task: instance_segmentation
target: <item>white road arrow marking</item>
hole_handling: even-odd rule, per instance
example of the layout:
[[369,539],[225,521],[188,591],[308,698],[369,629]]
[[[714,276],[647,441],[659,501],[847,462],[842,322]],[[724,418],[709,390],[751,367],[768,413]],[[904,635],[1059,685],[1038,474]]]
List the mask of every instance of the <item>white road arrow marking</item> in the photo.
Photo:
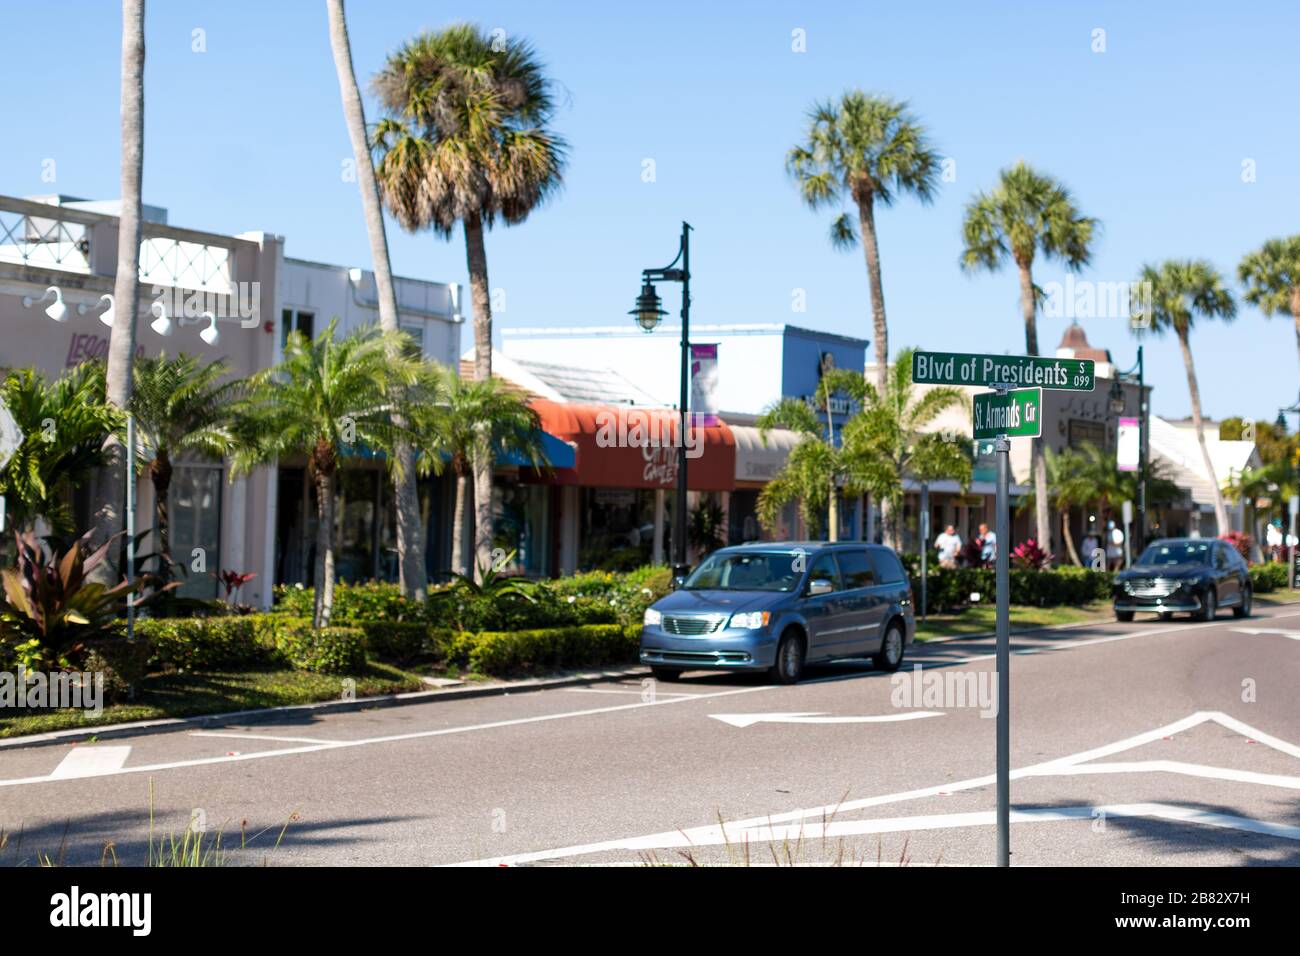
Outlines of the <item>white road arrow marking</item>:
[[736,727],[747,727],[760,722],[807,724],[880,723],[903,721],[930,717],[943,716],[943,712],[927,711],[909,711],[896,714],[851,716],[832,716],[814,712],[763,713],[743,714],[711,714],[710,717]]
[[78,746],[69,751],[65,757],[49,776],[53,779],[70,779],[96,776],[116,773],[123,767],[131,752],[131,747],[127,745],[121,746]]
[[1295,640],[1300,641],[1300,630],[1291,630],[1275,628],[1232,628],[1234,632],[1253,635],[1280,635]]

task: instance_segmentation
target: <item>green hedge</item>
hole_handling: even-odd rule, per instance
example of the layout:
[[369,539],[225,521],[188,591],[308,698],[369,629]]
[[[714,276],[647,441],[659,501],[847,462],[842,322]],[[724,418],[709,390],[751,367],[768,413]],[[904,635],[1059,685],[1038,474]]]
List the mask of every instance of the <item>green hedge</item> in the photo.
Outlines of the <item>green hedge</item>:
[[485,632],[459,635],[453,645],[454,656],[464,658],[471,669],[480,673],[496,675],[552,669],[631,663],[638,659],[640,628],[614,624],[601,624],[575,627],[503,632]]
[[266,636],[282,618],[269,615],[233,615],[224,617],[182,618],[144,618],[136,621],[135,630],[137,638],[146,641],[151,649],[149,667],[155,669],[171,666],[186,672],[230,669],[248,669],[275,664],[277,657],[273,643]]
[[1271,561],[1264,563],[1250,566],[1250,575],[1253,588],[1256,593],[1265,593],[1288,587],[1288,570],[1285,562]]
[[300,619],[273,629],[271,639],[275,648],[283,659],[296,669],[326,674],[356,674],[364,670],[366,663],[366,637],[360,628],[332,626],[317,630],[312,628],[310,619]]
[[[431,628],[464,631],[511,631],[606,624],[639,625],[645,608],[669,591],[670,573],[666,567],[648,566],[629,573],[590,572],[570,577],[536,582],[531,600],[515,594],[479,595],[463,584],[432,586],[423,605],[405,598],[396,584],[336,584],[330,624],[370,628],[377,621],[429,624]],[[277,587],[274,612],[301,617],[313,614],[314,591],[310,588]]]
[[[1081,605],[1111,597],[1112,574],[1084,568],[1064,567],[1050,570],[1038,571],[1010,569],[1010,603],[1039,606]],[[996,595],[996,578],[994,569],[979,568],[930,569],[927,578],[927,603],[929,612],[944,612],[969,605],[971,593],[979,593],[981,603],[993,601]],[[919,602],[919,581],[913,579],[914,595]]]

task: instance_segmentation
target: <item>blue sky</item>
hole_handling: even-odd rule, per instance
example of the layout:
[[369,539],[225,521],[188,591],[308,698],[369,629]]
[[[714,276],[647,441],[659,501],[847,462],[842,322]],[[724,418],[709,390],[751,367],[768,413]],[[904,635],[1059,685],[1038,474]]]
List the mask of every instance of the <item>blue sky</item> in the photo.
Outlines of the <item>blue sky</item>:
[[[682,218],[691,221],[695,322],[785,322],[871,338],[869,296],[861,252],[834,252],[826,239],[831,213],[804,209],[783,170],[784,153],[800,138],[809,104],[855,86],[908,99],[957,173],[930,207],[905,198],[877,215],[892,346],[1017,353],[1024,345],[1013,272],[968,277],[958,267],[962,210],[973,191],[990,187],[999,169],[1020,157],[1069,184],[1083,210],[1104,223],[1088,280],[1130,280],[1143,262],[1175,256],[1205,256],[1230,275],[1242,255],[1270,236],[1300,232],[1300,128],[1295,121],[1294,41],[1300,16],[1293,4],[984,2],[911,4],[787,2],[617,4],[606,2],[352,3],[348,8],[356,70],[364,83],[393,48],[417,31],[464,18],[530,38],[563,90],[555,127],[572,145],[565,189],[523,225],[488,234],[490,281],[506,295],[497,326],[621,324],[637,291],[640,270],[672,259]],[[145,201],[167,207],[173,224],[225,232],[259,229],[286,235],[289,255],[349,265],[370,265],[357,190],[340,175],[349,147],[340,111],[322,0],[149,2],[147,14]],[[0,157],[0,193],[19,195],[56,191],[95,199],[117,196],[120,13],[116,2],[1,2],[12,93],[0,109],[7,140]],[[1290,317],[1267,320],[1247,305],[1233,325],[1207,325],[1193,334],[1205,412],[1270,418],[1296,398],[1300,369]],[[463,240],[406,234],[390,223],[393,265],[401,275],[467,282]],[[1155,413],[1181,417],[1191,407],[1176,341],[1168,338],[1148,347]],[[1083,319],[1093,345],[1111,348],[1121,366],[1134,361],[1136,345],[1122,318]],[[1042,319],[1040,344],[1053,348],[1067,320]],[[1039,264],[1038,283],[1062,279],[1059,269]],[[56,160],[57,182],[41,182],[42,162]],[[792,312],[794,289],[806,290],[807,312]],[[204,30],[206,53],[191,51],[194,29]],[[805,30],[806,52],[791,51],[795,29]],[[645,159],[655,162],[655,182],[642,181]],[[1105,53],[1092,52],[1098,28],[1105,30]],[[1242,182],[1246,160],[1254,163],[1255,182]]]

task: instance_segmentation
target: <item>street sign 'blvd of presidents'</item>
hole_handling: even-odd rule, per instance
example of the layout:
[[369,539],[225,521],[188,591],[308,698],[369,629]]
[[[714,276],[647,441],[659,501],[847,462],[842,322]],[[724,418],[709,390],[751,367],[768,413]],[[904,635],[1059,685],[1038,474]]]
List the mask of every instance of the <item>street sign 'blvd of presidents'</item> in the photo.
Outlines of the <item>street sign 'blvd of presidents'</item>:
[[917,351],[913,355],[913,381],[924,384],[1030,387],[1059,390],[1092,391],[1095,385],[1095,362],[1089,359],[1076,359],[932,352]]

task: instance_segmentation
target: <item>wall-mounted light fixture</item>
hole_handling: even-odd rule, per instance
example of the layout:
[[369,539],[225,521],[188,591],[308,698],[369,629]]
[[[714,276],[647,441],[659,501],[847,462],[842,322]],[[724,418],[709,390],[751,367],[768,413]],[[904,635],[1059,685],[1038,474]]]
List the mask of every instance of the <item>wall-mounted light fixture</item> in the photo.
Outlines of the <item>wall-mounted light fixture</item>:
[[62,290],[58,287],[50,286],[39,300],[26,295],[22,300],[24,306],[29,308],[34,305],[42,303],[53,293],[54,302],[44,310],[47,316],[57,322],[65,322],[67,318],[67,307],[63,301]]

